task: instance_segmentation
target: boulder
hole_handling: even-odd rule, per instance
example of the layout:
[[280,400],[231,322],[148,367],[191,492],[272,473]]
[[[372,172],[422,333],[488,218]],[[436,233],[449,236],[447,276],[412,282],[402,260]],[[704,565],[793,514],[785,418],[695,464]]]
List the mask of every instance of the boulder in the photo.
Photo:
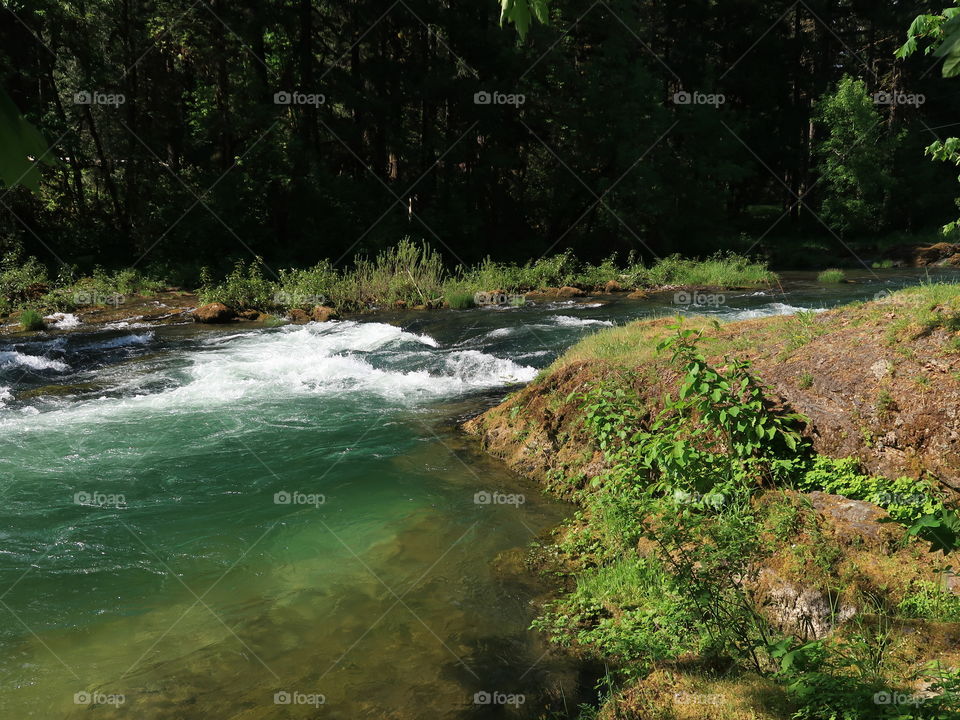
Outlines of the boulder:
[[557,297],[565,298],[576,297],[581,297],[586,295],[585,291],[581,290],[581,289],[569,286],[565,286],[558,289],[556,293]]
[[648,293],[641,289],[637,289],[629,294],[627,297],[630,299],[645,299],[648,297]]
[[294,308],[289,311],[288,315],[288,319],[295,324],[305,324],[311,321],[311,316],[305,311],[299,308]]
[[604,291],[607,293],[619,292],[622,291],[622,287],[618,281],[614,280],[609,280],[604,287]]
[[311,313],[311,317],[313,321],[320,323],[338,319],[339,315],[335,309],[328,306],[319,305],[314,307]]
[[960,245],[944,242],[940,242],[926,247],[917,248],[914,252],[913,265],[920,267],[936,264],[960,252]]
[[219,323],[225,323],[233,321],[236,317],[236,313],[230,308],[222,303],[214,302],[200,307],[193,311],[192,316],[195,322],[212,324]]

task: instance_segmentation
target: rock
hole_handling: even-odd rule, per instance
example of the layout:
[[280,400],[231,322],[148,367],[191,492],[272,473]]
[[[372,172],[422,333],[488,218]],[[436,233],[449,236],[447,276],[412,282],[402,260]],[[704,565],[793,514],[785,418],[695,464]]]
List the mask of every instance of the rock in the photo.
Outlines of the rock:
[[238,317],[243,320],[250,321],[257,321],[261,319],[262,314],[256,310],[248,309],[243,311],[238,314]]
[[581,290],[581,289],[569,286],[565,286],[558,289],[556,295],[562,298],[577,297],[581,297],[586,295],[585,291]]
[[806,640],[815,640],[827,636],[834,628],[858,614],[854,606],[846,604],[835,605],[835,599],[819,589],[799,587],[780,578],[775,571],[764,567],[760,571],[760,584],[766,589],[763,593],[760,611],[773,625],[782,631],[791,633]]
[[320,323],[338,319],[339,315],[335,309],[328,306],[318,305],[313,308],[311,315],[313,321]]
[[960,253],[960,244],[953,244],[945,242],[940,242],[926,247],[916,248],[914,252],[913,263],[916,266],[926,266],[936,264],[956,254]]
[[960,253],[956,253],[947,258],[942,264],[955,267],[960,267]]
[[311,316],[305,311],[299,308],[295,308],[290,310],[287,317],[292,322],[296,324],[305,324],[311,321]]
[[648,293],[641,289],[637,289],[629,294],[627,297],[630,299],[645,299],[648,297]]
[[886,511],[871,503],[846,498],[816,491],[807,495],[814,509],[821,515],[830,520],[830,529],[837,542],[846,545],[868,542],[878,549],[889,549],[896,545],[901,536],[891,524],[880,522],[889,515]]
[[618,281],[614,280],[609,280],[604,287],[604,292],[609,293],[618,292],[622,291],[622,287]]
[[236,318],[236,313],[231,309],[222,303],[217,302],[205,305],[194,310],[192,315],[195,322],[212,324],[217,323],[225,323],[230,322]]

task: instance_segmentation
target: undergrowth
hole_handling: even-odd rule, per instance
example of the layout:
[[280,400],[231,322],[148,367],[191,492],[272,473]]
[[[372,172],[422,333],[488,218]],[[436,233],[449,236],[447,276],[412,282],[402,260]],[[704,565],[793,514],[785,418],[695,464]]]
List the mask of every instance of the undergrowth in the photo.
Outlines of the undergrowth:
[[[830,636],[812,640],[777,627],[755,606],[747,581],[764,560],[794,543],[804,521],[796,504],[756,502],[765,493],[821,491],[876,503],[904,526],[904,533],[928,540],[932,549],[950,553],[959,546],[957,516],[934,492],[929,482],[905,477],[892,481],[864,474],[856,461],[817,457],[799,432],[804,418],[774,411],[747,363],[728,356],[719,368],[709,363],[699,346],[700,333],[680,326],[660,347],[684,373],[675,395],[665,397],[663,408],[651,418],[629,382],[607,380],[596,383],[581,397],[584,422],[608,467],[580,493],[582,509],[569,524],[557,547],[574,587],[546,607],[533,625],[561,644],[604,660],[624,687],[647,676],[654,668],[694,657],[701,666],[734,669],[776,682],[789,697],[796,720],[889,718],[955,718],[960,681],[957,671],[931,666],[909,673],[895,652],[894,628],[908,617],[950,622],[960,618],[960,603],[934,582],[917,582],[894,608],[878,600]],[[841,552],[817,531],[810,546],[795,547],[798,561],[814,561],[829,577]],[[910,688],[923,677],[933,690],[919,701]],[[843,578],[833,577],[838,598],[844,591]]]

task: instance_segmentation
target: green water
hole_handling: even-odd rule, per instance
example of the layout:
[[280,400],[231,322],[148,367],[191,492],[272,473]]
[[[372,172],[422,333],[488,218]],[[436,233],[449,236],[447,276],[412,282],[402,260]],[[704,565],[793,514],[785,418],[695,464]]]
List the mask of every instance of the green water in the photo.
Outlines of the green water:
[[[0,483],[4,498],[0,536],[0,718],[212,718],[428,718],[575,717],[575,706],[591,689],[581,666],[549,650],[529,626],[536,587],[521,565],[522,548],[571,512],[484,454],[456,429],[458,421],[488,406],[532,376],[577,338],[612,323],[678,309],[669,295],[648,301],[548,305],[535,308],[378,316],[346,322],[267,330],[128,327],[0,343]],[[890,273],[842,288],[820,288],[797,276],[785,296],[733,293],[705,311],[729,319],[825,307],[919,279]],[[517,499],[517,504],[484,502],[494,492]]]

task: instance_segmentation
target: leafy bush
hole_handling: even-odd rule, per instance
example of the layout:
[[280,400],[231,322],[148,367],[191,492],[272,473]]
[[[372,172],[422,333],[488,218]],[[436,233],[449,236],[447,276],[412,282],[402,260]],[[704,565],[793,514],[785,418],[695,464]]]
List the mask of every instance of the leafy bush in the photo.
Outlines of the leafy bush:
[[48,281],[46,268],[37,260],[32,257],[25,258],[18,252],[11,252],[0,258],[0,310],[8,311],[19,306],[24,302],[34,299],[38,293],[36,289],[45,285]]

